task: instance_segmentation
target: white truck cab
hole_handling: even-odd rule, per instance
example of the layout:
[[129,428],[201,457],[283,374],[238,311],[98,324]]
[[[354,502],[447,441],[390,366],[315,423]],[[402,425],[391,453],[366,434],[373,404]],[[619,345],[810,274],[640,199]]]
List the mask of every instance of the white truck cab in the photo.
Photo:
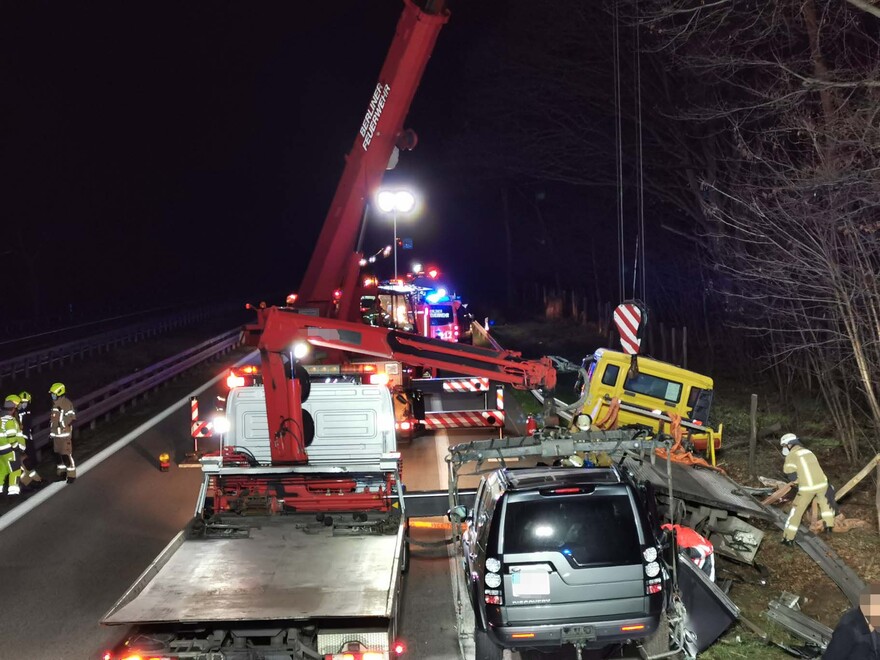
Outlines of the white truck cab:
[[[307,449],[310,465],[352,465],[375,462],[378,456],[397,451],[394,411],[390,391],[386,386],[339,382],[335,383],[312,383],[309,396],[302,406],[314,420],[315,432],[314,439]],[[271,455],[264,389],[260,386],[233,388],[229,393],[226,408],[226,418],[228,429],[223,438],[223,446],[234,446],[248,450],[261,465],[271,465]]]

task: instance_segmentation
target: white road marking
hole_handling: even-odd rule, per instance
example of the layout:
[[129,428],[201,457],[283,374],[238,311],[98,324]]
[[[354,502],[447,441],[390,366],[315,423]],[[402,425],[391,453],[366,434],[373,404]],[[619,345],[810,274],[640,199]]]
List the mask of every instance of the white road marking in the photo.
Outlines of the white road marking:
[[[81,464],[77,466],[77,479],[82,479],[85,474],[122,448],[188,403],[193,396],[197,396],[220,381],[226,374],[222,373],[187,395],[171,406],[155,416]],[[61,482],[56,482],[42,488],[34,495],[29,497],[5,514],[0,517],[0,531],[8,527],[19,519],[56,494],[68,484]],[[256,355],[258,351],[253,351],[237,362],[234,366],[239,366],[249,361]]]

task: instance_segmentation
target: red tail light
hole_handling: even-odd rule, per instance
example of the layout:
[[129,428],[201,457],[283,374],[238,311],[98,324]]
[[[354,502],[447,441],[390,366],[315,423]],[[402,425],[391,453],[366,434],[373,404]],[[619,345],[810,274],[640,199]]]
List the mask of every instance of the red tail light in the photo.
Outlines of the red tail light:
[[395,643],[393,650],[394,653],[399,656],[405,653],[406,649],[405,645],[401,640]]
[[647,585],[646,591],[647,595],[650,595],[662,592],[662,584],[657,584],[651,584]]
[[499,595],[485,595],[485,600],[486,604],[493,605],[503,605],[503,597]]

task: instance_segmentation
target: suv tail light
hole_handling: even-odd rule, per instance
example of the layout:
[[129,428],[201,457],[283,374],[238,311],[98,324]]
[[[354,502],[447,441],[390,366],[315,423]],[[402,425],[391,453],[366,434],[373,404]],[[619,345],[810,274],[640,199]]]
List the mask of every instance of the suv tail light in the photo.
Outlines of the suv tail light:
[[485,603],[489,605],[503,605],[503,596],[499,595],[491,595],[487,593],[485,596]]

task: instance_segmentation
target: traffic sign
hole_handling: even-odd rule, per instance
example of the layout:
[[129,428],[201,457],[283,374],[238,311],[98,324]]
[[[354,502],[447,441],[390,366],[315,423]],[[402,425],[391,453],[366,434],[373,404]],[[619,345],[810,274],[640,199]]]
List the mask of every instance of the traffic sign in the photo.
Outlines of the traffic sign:
[[413,249],[413,239],[409,238],[403,238],[402,241],[402,249]]

